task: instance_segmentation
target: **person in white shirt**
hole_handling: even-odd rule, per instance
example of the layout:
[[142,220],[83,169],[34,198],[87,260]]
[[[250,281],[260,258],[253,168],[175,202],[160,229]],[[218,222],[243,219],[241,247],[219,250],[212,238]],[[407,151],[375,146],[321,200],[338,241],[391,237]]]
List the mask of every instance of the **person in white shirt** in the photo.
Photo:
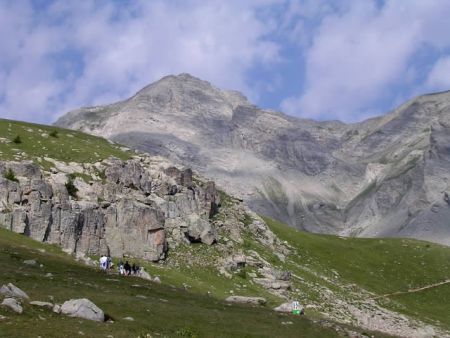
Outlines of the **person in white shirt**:
[[103,254],[100,258],[99,262],[100,264],[100,268],[104,271],[106,271],[107,265],[107,257],[104,255]]

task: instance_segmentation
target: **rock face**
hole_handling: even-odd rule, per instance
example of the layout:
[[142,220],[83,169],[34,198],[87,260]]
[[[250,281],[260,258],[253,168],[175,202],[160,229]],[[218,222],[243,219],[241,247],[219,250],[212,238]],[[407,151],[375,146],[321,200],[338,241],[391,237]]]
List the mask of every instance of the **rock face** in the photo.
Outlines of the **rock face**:
[[[44,173],[34,164],[27,162],[0,162],[0,225],[15,232],[24,234],[39,241],[57,244],[70,253],[93,255],[107,254],[118,257],[129,256],[156,261],[164,258],[169,245],[175,246],[182,242],[199,241],[210,245],[216,241],[217,234],[210,220],[218,207],[220,199],[213,183],[193,183],[191,170],[166,169],[170,165],[165,161],[137,155],[132,160],[122,161],[112,158],[99,163],[73,166],[74,170],[80,170],[83,175],[93,177],[88,183],[77,177],[74,182],[78,190],[76,198],[70,196],[64,184],[67,180],[66,173],[55,170],[51,173]],[[4,172],[10,168],[18,178],[18,182],[11,181],[3,177]]]
[[185,73],[178,76],[169,76],[143,89],[128,100],[107,106],[86,108],[71,112],[59,119],[55,125],[76,129],[103,136],[138,149],[167,157],[176,163],[186,165],[213,179],[231,193],[242,198],[256,211],[308,231],[366,237],[389,236],[413,237],[450,245],[450,229],[447,224],[450,214],[449,192],[450,136],[450,92],[422,96],[409,101],[387,115],[354,124],[335,122],[318,122],[291,117],[277,112],[260,109],[252,105],[239,93],[220,90]]
[[104,312],[93,303],[89,300],[84,298],[85,299],[75,299],[64,302],[61,307],[60,312],[69,316],[73,317],[77,317],[89,320],[103,322],[105,318]]

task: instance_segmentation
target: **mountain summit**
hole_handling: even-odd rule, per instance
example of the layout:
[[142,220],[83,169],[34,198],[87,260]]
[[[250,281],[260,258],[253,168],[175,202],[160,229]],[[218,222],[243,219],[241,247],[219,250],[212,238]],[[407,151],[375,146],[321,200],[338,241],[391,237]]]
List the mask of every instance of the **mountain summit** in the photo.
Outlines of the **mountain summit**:
[[84,108],[70,112],[56,121],[56,125],[103,136],[143,151],[164,156],[177,163],[191,167],[206,176],[214,179],[227,191],[241,197],[256,211],[308,231],[362,237],[411,237],[450,245],[450,200],[449,196],[450,160],[450,92],[420,96],[407,102],[385,116],[353,124],[345,124],[337,121],[321,122],[297,118],[254,106],[240,92],[220,90],[209,83],[187,74],[168,76],[144,88],[132,97],[124,101],[105,106]]

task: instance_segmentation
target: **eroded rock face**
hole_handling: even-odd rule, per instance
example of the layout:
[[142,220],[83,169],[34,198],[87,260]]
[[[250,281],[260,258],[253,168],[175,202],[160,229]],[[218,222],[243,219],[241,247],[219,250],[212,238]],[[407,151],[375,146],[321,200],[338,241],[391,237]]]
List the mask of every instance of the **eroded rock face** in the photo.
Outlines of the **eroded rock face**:
[[15,232],[24,234],[40,241],[58,244],[67,252],[91,255],[107,254],[118,257],[126,255],[156,261],[164,259],[169,245],[185,241],[199,241],[210,245],[217,240],[217,233],[209,219],[216,213],[220,199],[214,183],[196,184],[192,178],[192,171],[188,169],[180,170],[174,167],[164,168],[152,163],[149,158],[136,156],[133,160],[123,161],[112,158],[92,166],[84,165],[83,173],[95,177],[100,171],[104,173],[103,178],[89,182],[76,178],[74,183],[78,190],[76,199],[70,196],[64,184],[67,180],[66,174],[56,171],[44,175],[35,164],[27,162],[0,162],[0,174],[11,168],[19,180],[15,182],[0,176],[0,225]]

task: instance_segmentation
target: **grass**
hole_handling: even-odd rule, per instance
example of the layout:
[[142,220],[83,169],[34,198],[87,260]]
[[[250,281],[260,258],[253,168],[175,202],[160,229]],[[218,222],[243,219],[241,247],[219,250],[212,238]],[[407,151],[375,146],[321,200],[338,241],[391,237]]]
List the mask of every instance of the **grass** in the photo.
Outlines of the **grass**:
[[[287,240],[296,250],[298,254],[293,259],[296,264],[305,266],[318,273],[332,278],[331,270],[338,272],[340,284],[355,284],[371,292],[375,295],[382,295],[397,292],[406,292],[410,289],[417,288],[443,281],[450,278],[450,265],[445,263],[450,261],[450,248],[418,240],[389,238],[384,239],[343,238],[329,235],[319,235],[298,231],[268,218],[264,218],[271,229],[283,240]],[[448,284],[421,292],[388,297],[383,301],[383,305],[426,322],[439,325],[446,329],[450,329],[450,288]]]
[[[86,297],[103,309],[114,321],[110,323],[98,323],[56,314],[49,310],[32,307],[25,303],[23,315],[16,315],[4,308],[0,308],[0,314],[8,318],[0,320],[0,336],[5,337],[73,337],[83,335],[87,337],[137,337],[149,334],[170,337],[332,337],[337,335],[332,329],[324,328],[303,317],[275,313],[269,307],[255,307],[230,305],[208,295],[188,291],[168,285],[164,276],[162,286],[133,277],[124,278],[114,275],[106,275],[94,268],[90,268],[73,261],[72,257],[63,253],[54,246],[42,244],[20,235],[0,229],[0,268],[2,272],[0,279],[1,284],[12,282],[28,293],[32,300],[48,301],[52,299],[59,304],[68,299]],[[22,263],[25,259],[34,259],[39,263],[33,267]],[[135,321],[127,321],[122,318],[132,316]],[[44,276],[49,272],[54,275],[50,278]],[[282,322],[292,322],[288,326]]]
[[44,161],[43,157],[49,157],[59,161],[67,162],[92,163],[99,161],[112,156],[122,159],[129,159],[132,153],[122,151],[119,146],[110,143],[104,139],[76,131],[50,126],[34,124],[23,122],[0,119],[0,160],[32,160],[39,164],[45,168],[52,165]]

